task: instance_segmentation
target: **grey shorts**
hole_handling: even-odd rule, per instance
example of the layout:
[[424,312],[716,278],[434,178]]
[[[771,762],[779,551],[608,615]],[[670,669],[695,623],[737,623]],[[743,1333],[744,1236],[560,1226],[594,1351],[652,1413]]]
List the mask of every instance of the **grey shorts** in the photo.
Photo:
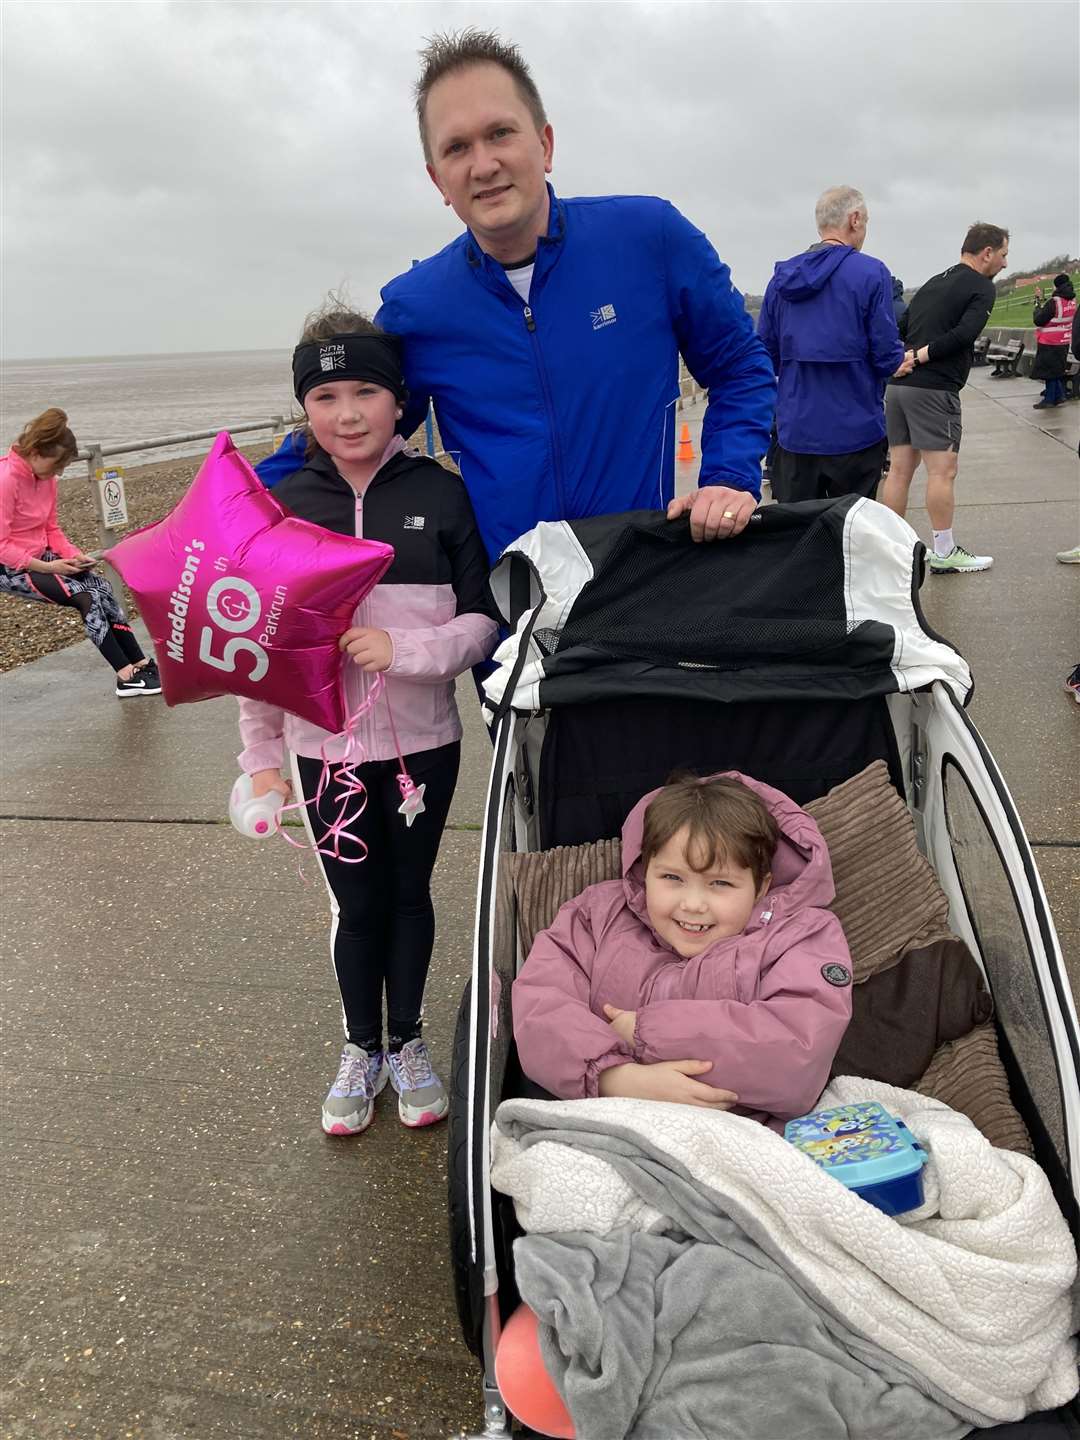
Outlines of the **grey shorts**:
[[959,395],[949,391],[891,384],[886,389],[886,419],[887,437],[890,447],[903,445],[930,451],[959,451],[962,435],[961,404]]

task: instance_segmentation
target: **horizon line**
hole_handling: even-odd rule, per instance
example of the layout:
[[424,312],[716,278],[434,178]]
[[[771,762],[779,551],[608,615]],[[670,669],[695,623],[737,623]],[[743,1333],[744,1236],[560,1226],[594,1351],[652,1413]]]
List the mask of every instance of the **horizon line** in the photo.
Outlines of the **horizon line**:
[[51,361],[68,363],[82,361],[167,358],[182,356],[196,356],[209,355],[287,353],[293,348],[287,345],[268,347],[229,347],[221,349],[200,349],[181,351],[98,352],[93,354],[73,355],[29,355],[0,357],[0,365],[34,364]]

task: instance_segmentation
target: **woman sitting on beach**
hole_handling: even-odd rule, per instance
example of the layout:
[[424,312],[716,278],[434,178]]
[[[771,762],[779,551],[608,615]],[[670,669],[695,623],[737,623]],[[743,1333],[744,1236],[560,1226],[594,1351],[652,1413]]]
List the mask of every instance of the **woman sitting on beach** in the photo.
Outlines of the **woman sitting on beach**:
[[92,571],[97,560],[80,552],[59,526],[57,515],[57,480],[79,449],[63,410],[53,407],[29,422],[0,464],[0,592],[21,598],[73,608],[81,615],[88,635],[116,673],[116,696],[161,694],[161,683],[154,660],[145,658],[109,582]]

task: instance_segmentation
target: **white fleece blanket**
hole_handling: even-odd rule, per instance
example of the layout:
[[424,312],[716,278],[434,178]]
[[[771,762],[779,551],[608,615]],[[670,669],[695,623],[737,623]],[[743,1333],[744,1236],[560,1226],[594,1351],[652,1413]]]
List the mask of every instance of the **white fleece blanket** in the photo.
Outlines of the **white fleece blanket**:
[[904,1120],[928,1152],[923,1207],[893,1220],[851,1192],[775,1133],[746,1118],[684,1106],[617,1098],[567,1102],[512,1100],[500,1106],[493,1128],[492,1184],[513,1198],[520,1223],[527,1232],[588,1232],[603,1235],[623,1225],[659,1233],[686,1228],[643,1199],[634,1183],[636,1165],[651,1179],[639,1188],[656,1200],[655,1176],[669,1169],[730,1216],[819,1303],[858,1333],[925,1376],[938,1391],[970,1410],[1003,1422],[1066,1403],[1079,1390],[1070,1291],[1078,1269],[1075,1247],[1042,1170],[1029,1157],[992,1147],[966,1117],[927,1097],[864,1079],[840,1077],[821,1096],[820,1107],[873,1099]]

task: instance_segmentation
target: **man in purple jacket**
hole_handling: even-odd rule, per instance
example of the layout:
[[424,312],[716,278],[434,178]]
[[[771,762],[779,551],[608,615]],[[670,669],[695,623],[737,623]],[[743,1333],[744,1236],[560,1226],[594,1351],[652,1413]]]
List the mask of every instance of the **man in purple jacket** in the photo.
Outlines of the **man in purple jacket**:
[[815,214],[820,241],[804,252],[777,264],[763,300],[758,329],[778,377],[777,426],[779,445],[773,468],[773,498],[788,502],[858,494],[873,498],[882,473],[886,450],[883,390],[890,376],[908,374],[912,363],[900,339],[894,314],[892,277],[883,262],[862,254],[869,216],[863,194],[850,187],[834,187],[821,194]]

